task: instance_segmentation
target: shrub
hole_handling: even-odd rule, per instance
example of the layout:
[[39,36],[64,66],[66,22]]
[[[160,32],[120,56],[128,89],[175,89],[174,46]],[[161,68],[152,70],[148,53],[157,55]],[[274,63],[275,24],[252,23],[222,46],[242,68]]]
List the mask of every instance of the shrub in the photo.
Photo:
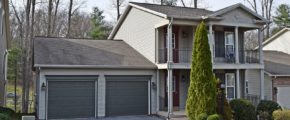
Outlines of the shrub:
[[17,114],[13,111],[15,110],[9,109],[11,108],[0,107],[0,113],[3,113],[9,116],[10,116]]
[[[232,110],[226,98],[224,91],[219,88],[218,87],[217,94],[217,113],[221,115],[224,120],[232,120],[233,117]],[[217,80],[218,81],[217,83],[217,87],[220,86],[220,82],[221,81]]]
[[272,115],[274,119],[275,120],[290,120],[290,110],[275,110]]
[[203,113],[197,116],[197,120],[207,120],[207,114],[205,113]]
[[9,115],[2,113],[0,113],[0,120],[10,120],[9,117]]
[[258,113],[261,119],[273,120],[272,116],[271,116],[273,112],[273,111],[277,110],[281,110],[281,106],[277,103],[273,101],[265,100],[261,100],[257,107],[257,115]]
[[254,105],[251,104],[248,100],[240,99],[236,99],[231,101],[230,100],[230,105],[232,109],[234,112],[234,119],[237,120],[256,120],[256,114]]
[[221,120],[221,118],[218,114],[215,114],[208,116],[207,120]]

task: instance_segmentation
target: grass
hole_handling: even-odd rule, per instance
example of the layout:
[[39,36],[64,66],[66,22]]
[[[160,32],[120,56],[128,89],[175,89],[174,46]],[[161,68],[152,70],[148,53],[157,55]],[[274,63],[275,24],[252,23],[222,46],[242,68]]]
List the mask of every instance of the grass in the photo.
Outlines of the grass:
[[[21,112],[22,95],[22,86],[18,85],[17,84],[16,93],[17,91],[16,95],[19,96],[17,100],[16,109],[16,112]],[[35,103],[34,99],[35,101],[34,96],[34,91],[31,87],[30,89],[30,93],[29,100],[33,100],[30,103],[28,111],[30,113],[34,112],[34,101]],[[13,110],[15,109],[14,106],[14,98],[7,98],[7,102],[6,106],[9,108],[13,109]],[[7,93],[14,93],[14,84],[12,83],[8,83],[7,88]]]

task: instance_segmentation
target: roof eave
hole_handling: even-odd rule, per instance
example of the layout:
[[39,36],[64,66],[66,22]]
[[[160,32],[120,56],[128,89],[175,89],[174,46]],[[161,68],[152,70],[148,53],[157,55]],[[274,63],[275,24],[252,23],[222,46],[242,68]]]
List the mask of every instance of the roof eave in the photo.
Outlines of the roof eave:
[[158,67],[154,66],[156,67],[150,66],[130,66],[114,65],[61,65],[53,64],[55,65],[49,64],[35,64],[34,67],[47,68],[81,68],[94,69],[92,68],[97,69],[155,69]]

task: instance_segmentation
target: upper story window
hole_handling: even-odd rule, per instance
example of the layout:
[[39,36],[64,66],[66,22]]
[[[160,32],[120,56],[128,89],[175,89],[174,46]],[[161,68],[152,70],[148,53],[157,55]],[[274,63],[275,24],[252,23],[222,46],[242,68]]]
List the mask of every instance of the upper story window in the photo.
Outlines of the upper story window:
[[234,41],[234,33],[232,32],[225,32],[225,57],[226,57],[228,61],[234,61],[235,51],[234,53],[235,48]]
[[[176,44],[175,40],[176,42],[176,38],[175,35],[176,37],[175,33],[172,33],[172,49],[176,48],[175,47],[175,42]],[[165,36],[166,40],[165,38],[166,43],[165,41],[166,44],[167,45],[165,45],[167,49],[168,47],[168,42],[167,44],[168,35],[167,33],[165,34],[166,38]]]

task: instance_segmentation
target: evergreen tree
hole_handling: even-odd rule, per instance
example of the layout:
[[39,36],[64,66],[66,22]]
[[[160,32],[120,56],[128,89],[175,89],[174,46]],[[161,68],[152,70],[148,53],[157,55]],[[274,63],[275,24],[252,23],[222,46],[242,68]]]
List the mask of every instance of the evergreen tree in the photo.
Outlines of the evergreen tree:
[[274,21],[278,28],[280,28],[280,29],[284,27],[290,26],[290,6],[287,4],[281,4],[276,10],[276,16],[274,16]]
[[94,7],[93,9],[93,13],[91,14],[92,20],[94,26],[90,33],[90,37],[96,39],[104,39],[106,35],[105,32],[104,20],[103,11],[99,10],[99,8],[98,7]]
[[212,69],[211,55],[210,48],[208,42],[207,32],[205,23],[202,21],[198,27],[197,27],[194,39],[194,44],[192,54],[192,60],[190,76],[190,85],[188,91],[188,95],[186,105],[186,113],[189,119],[190,120],[196,120],[197,116],[200,114],[205,113],[209,115],[217,113],[216,112],[216,81],[215,81]]

